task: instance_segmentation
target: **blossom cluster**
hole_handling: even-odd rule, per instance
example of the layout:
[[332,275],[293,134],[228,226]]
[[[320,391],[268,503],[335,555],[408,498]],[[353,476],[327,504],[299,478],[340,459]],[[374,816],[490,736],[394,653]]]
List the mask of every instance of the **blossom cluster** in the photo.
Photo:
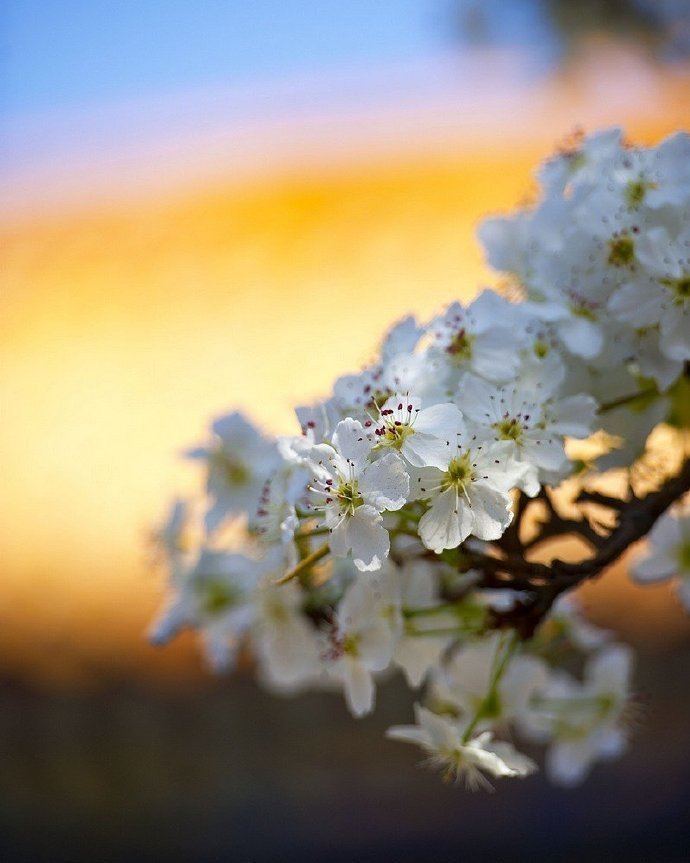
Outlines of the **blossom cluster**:
[[[219,671],[233,668],[242,649],[250,649],[261,682],[283,693],[319,687],[341,691],[352,714],[362,716],[374,708],[377,683],[399,670],[418,695],[414,724],[392,727],[387,736],[419,745],[446,777],[481,787],[492,777],[524,777],[536,769],[535,761],[515,748],[514,740],[547,746],[546,770],[554,781],[569,785],[581,780],[595,761],[615,756],[625,748],[629,732],[631,651],[585,621],[570,595],[557,601],[530,639],[501,624],[525,599],[524,591],[486,586],[472,554],[490,555],[513,521],[517,496],[534,499],[543,489],[635,464],[652,430],[662,422],[681,425],[690,349],[690,137],[679,133],[654,148],[631,148],[615,130],[580,140],[547,163],[540,172],[542,199],[508,218],[490,219],[479,229],[490,263],[502,272],[511,291],[483,291],[469,306],[455,302],[427,323],[407,317],[388,331],[375,361],[360,372],[338,378],[328,399],[296,411],[301,433],[270,440],[239,412],[216,419],[205,444],[187,453],[204,467],[207,488],[201,501],[177,501],[156,539],[169,568],[170,598],[152,628],[153,642],[164,643],[185,627],[199,630],[209,665]],[[681,551],[671,553],[664,521],[654,530],[662,550],[636,566],[639,580],[688,573],[687,518]],[[572,458],[572,440],[598,441],[586,458]]]

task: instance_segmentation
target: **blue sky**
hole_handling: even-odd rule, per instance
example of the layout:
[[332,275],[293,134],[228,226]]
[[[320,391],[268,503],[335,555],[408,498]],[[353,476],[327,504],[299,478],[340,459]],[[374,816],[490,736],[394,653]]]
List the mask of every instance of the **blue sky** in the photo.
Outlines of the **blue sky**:
[[3,0],[3,108],[10,114],[114,100],[215,84],[233,83],[364,63],[415,59],[437,52],[447,41],[446,30],[450,4],[440,0],[250,0],[48,0]]
[[216,85],[228,85],[350,68],[432,59],[456,43],[460,20],[480,22],[484,37],[493,42],[529,43],[531,56],[540,55],[543,62],[553,50],[553,37],[545,22],[541,0],[390,0],[0,0],[0,55],[2,59],[1,109],[5,115],[18,116],[55,108],[82,107]]

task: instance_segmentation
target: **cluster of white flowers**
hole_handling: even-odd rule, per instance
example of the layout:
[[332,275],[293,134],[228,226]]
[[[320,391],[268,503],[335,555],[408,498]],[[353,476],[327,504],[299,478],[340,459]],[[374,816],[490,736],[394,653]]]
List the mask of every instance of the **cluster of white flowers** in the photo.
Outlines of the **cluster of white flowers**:
[[[338,378],[328,400],[296,410],[302,433],[269,441],[237,412],[214,421],[209,443],[188,453],[206,466],[206,497],[199,505],[177,502],[157,538],[169,564],[171,599],[152,628],[153,641],[163,643],[185,626],[200,630],[207,660],[217,671],[234,666],[240,648],[249,647],[265,685],[289,693],[310,687],[341,689],[351,713],[360,717],[373,709],[377,681],[399,668],[413,689],[424,687],[424,705],[415,706],[416,725],[390,728],[389,737],[418,743],[449,778],[463,777],[469,786],[487,785],[486,776],[525,776],[537,768],[532,759],[514,749],[513,737],[549,746],[545,765],[554,782],[577,783],[596,760],[618,755],[626,743],[631,653],[585,622],[570,597],[558,601],[531,639],[521,640],[509,626],[497,627],[524,598],[519,590],[488,590],[468,563],[467,549],[490,551],[512,523],[515,495],[531,497],[572,477],[632,465],[659,422],[675,422],[687,393],[686,363],[690,358],[690,136],[679,134],[650,149],[627,147],[617,129],[583,140],[545,165],[540,175],[544,198],[510,218],[490,219],[479,230],[491,263],[511,281],[516,301],[486,289],[469,307],[456,303],[425,325],[407,317],[388,332],[376,361],[359,373]],[[639,580],[684,575],[680,593],[689,602],[688,517],[658,523],[651,540],[661,548],[636,568]],[[586,464],[568,457],[567,441],[596,435],[600,444]],[[559,668],[565,650],[578,678]]]

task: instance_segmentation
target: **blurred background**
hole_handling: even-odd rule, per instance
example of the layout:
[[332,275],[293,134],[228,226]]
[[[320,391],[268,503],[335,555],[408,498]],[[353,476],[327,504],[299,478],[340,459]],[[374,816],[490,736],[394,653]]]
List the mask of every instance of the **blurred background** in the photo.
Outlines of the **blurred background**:
[[416,768],[418,752],[381,739],[386,726],[410,719],[412,697],[396,680],[380,691],[377,714],[355,723],[337,696],[316,694],[286,701],[259,692],[248,673],[217,681],[204,672],[191,636],[162,651],[148,646],[144,632],[163,595],[163,576],[150,567],[148,538],[173,493],[199,490],[202,479],[178,454],[203,438],[210,417],[239,406],[272,433],[295,431],[291,408],[325,393],[335,375],[360,367],[390,322],[412,311],[423,317],[493,281],[473,232],[482,216],[511,208],[533,190],[532,170],[571,131],[622,124],[635,142],[652,143],[690,122],[690,3],[683,0],[348,0],[207,1],[5,0],[0,4],[1,104],[0,181],[4,203],[0,217],[0,472],[0,860],[333,861],[522,860],[682,861],[690,844],[690,699],[686,690],[690,629],[666,587],[633,589],[621,567],[584,593],[590,614],[640,650],[637,682],[648,709],[629,754],[616,764],[598,767],[581,790],[561,792],[537,777],[473,797]]

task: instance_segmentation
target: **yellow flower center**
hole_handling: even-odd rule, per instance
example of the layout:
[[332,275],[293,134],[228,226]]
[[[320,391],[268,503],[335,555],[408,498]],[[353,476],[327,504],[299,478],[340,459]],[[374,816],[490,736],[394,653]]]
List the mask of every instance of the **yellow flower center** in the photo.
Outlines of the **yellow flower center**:
[[200,596],[202,611],[206,614],[213,616],[222,612],[237,604],[241,597],[241,592],[236,588],[225,582],[209,578],[200,582],[198,588]]
[[453,488],[460,492],[463,492],[467,484],[473,480],[472,466],[470,462],[470,457],[468,453],[465,453],[452,459],[441,483],[443,491]]
[[613,238],[609,242],[609,248],[608,263],[617,267],[630,267],[634,261],[634,240],[627,234],[623,234]]

